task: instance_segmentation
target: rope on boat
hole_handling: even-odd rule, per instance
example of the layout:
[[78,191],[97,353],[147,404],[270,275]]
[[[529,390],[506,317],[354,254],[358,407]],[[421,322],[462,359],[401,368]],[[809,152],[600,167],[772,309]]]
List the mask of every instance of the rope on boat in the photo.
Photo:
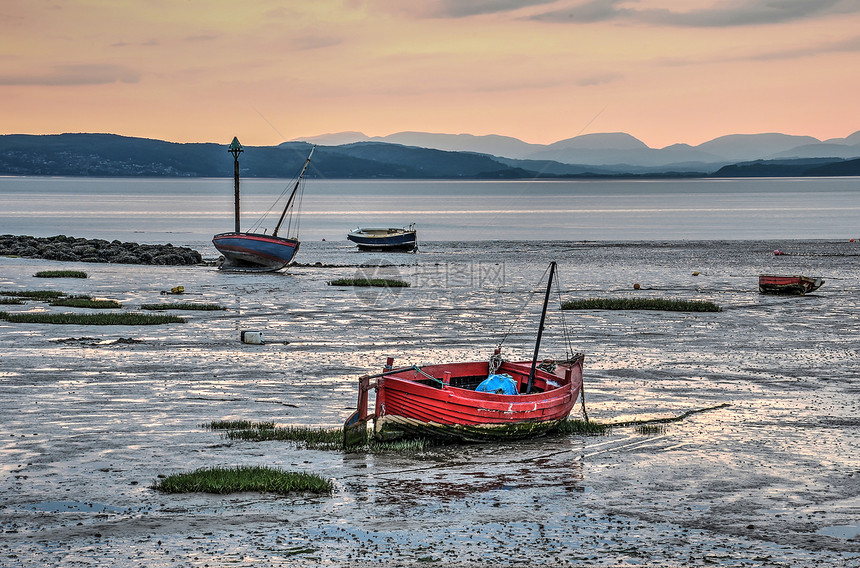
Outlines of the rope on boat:
[[489,358],[488,369],[488,376],[494,375],[502,365],[504,361],[500,353],[495,353]]
[[580,396],[582,412],[584,416],[584,421],[589,424],[589,420],[586,409],[585,397],[584,380],[580,389]]
[[412,365],[412,369],[421,374],[429,379],[433,380],[441,384],[444,384],[443,381],[437,378],[432,376],[425,372],[419,367],[416,365]]

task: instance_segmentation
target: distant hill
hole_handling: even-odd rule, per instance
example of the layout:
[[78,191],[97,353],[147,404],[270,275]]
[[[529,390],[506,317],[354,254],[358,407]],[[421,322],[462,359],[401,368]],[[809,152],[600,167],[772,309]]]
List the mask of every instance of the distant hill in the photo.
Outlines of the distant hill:
[[860,176],[860,159],[835,161],[831,159],[817,159],[775,160],[762,160],[725,166],[710,177],[818,177],[837,176]]
[[[810,145],[808,137],[786,137],[782,135],[741,135],[721,138],[696,147],[678,144],[661,150],[651,149],[629,134],[617,133],[581,136],[558,142],[536,152],[534,146],[504,137],[476,137],[468,135],[423,135],[419,133],[401,133],[397,139],[469,146],[476,142],[530,150],[529,157],[519,158],[465,150],[456,151],[379,141],[348,142],[336,145],[318,145],[307,177],[325,179],[510,179],[634,177],[669,178],[681,177],[792,176],[860,175],[860,132],[844,138]],[[15,176],[187,177],[232,177],[233,163],[226,144],[198,143],[183,144],[108,134],[61,134],[57,135],[0,135],[0,175]],[[246,147],[240,158],[240,175],[251,178],[293,178],[310,152],[311,143],[293,141],[274,146]],[[750,152],[775,151],[786,158],[715,161],[718,156],[701,149],[725,153],[733,144]],[[361,133],[345,136],[327,135],[331,139],[347,140]],[[837,156],[816,156],[827,148]],[[569,162],[569,156],[578,156],[582,161]],[[802,145],[787,149],[793,142]]]
[[[179,144],[149,139],[125,137],[107,134],[63,134],[42,136],[22,135],[0,135],[0,175],[31,176],[175,177],[233,177],[233,160],[227,151],[227,145],[209,144]],[[444,151],[378,143],[357,143],[340,146],[319,146],[307,174],[308,178],[343,179],[358,178],[443,179],[497,179],[533,177],[537,174],[482,154]],[[240,157],[240,172],[243,177],[290,178],[295,176],[309,153],[311,144],[291,141],[275,147],[245,147]]]

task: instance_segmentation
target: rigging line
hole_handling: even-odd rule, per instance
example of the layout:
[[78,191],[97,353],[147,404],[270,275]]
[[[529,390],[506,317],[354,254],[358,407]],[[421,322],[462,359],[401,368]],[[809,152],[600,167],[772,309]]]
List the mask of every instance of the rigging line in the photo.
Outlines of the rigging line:
[[[255,222],[251,227],[251,232],[260,227],[265,220],[272,212],[275,207],[285,196],[292,185],[294,185],[293,180],[290,183],[286,185],[279,195],[276,198],[272,204]],[[297,178],[293,178],[294,181]]]
[[[287,190],[290,186],[286,186],[279,196],[266,212],[263,213],[260,217],[251,227],[252,232],[258,229],[262,224],[267,216],[271,213],[275,206],[283,197],[286,194]],[[264,116],[255,106],[250,107],[267,123],[284,142],[287,141],[286,137],[279,131],[275,125]]]
[[[295,176],[288,185],[286,185],[280,194],[271,205],[268,210],[263,213],[251,227],[250,232],[257,230],[262,226],[262,224],[275,207],[295,184],[295,182],[298,176]],[[283,142],[288,142],[287,138],[278,129],[258,108],[251,106],[251,107],[269,126],[280,137]]]
[[281,138],[285,142],[287,141],[286,137],[272,124],[272,122],[267,119],[257,108],[252,106],[253,110],[276,132]]
[[598,112],[577,134],[577,136],[581,135],[591,124],[592,123],[605,111],[607,107],[606,106]]
[[561,307],[562,305],[561,288],[561,277],[560,270],[556,269],[556,290],[559,303],[559,308],[562,325],[562,330],[563,338],[565,342],[567,350],[567,355],[569,358],[573,356],[574,351],[572,345],[571,336],[568,329],[565,312]]
[[547,275],[550,269],[550,266],[548,266],[540,280],[535,287],[533,287],[530,294],[521,307],[513,321],[506,332],[504,334],[497,347],[500,348],[525,310],[525,307],[529,304],[536,293],[538,292],[543,280]]
[[297,214],[293,215],[295,211],[302,211],[302,203],[305,185],[304,179],[301,183],[296,200],[295,198],[294,208],[291,212],[291,216],[290,225],[292,225],[293,218],[295,218],[295,229],[294,234],[297,239],[300,231],[301,215]]

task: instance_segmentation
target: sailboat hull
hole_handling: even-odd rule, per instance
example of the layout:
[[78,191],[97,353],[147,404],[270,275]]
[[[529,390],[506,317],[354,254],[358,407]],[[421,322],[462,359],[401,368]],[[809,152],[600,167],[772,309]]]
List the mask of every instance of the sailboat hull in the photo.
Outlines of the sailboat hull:
[[228,232],[215,235],[212,242],[216,249],[223,255],[225,260],[220,268],[233,270],[275,271],[281,269],[291,263],[299,248],[300,242],[296,239],[285,238],[255,233]]

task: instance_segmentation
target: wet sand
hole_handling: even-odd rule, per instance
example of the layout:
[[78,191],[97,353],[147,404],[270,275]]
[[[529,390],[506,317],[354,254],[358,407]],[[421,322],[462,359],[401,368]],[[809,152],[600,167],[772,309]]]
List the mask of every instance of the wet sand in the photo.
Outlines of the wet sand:
[[[0,289],[53,289],[120,300],[128,311],[158,301],[218,302],[223,312],[178,312],[188,323],[147,327],[11,324],[0,320],[0,454],[0,566],[359,566],[382,561],[387,565],[756,566],[852,566],[860,564],[860,293],[860,245],[828,241],[632,243],[518,242],[427,243],[417,255],[358,254],[342,243],[303,243],[301,265],[281,274],[224,274],[211,267],[146,267],[0,258]],[[585,388],[589,418],[605,423],[668,416],[727,403],[727,407],[696,414],[652,432],[622,426],[603,436],[557,436],[517,443],[438,447],[418,455],[370,455],[306,450],[285,442],[236,442],[200,426],[213,420],[240,419],[290,425],[339,426],[354,407],[356,377],[379,369],[389,354],[405,365],[486,358],[509,328],[552,258],[559,262],[563,299],[635,296],[714,301],[724,309],[718,313],[622,312],[565,312],[574,349],[586,353]],[[336,481],[331,497],[240,495],[163,495],[148,488],[158,476],[210,466],[265,465],[318,473]],[[757,275],[765,272],[824,277],[821,290],[804,297],[764,296],[757,292]],[[502,346],[511,358],[530,357],[539,309],[537,293]],[[394,290],[336,288],[328,280],[362,275],[402,278],[413,286]],[[564,354],[558,310],[552,310],[542,355]],[[35,279],[36,271],[60,268],[87,271],[89,279]],[[31,302],[5,311],[77,311]],[[241,344],[241,330],[263,331],[265,345]],[[185,296],[164,296],[159,292],[183,285]]]

